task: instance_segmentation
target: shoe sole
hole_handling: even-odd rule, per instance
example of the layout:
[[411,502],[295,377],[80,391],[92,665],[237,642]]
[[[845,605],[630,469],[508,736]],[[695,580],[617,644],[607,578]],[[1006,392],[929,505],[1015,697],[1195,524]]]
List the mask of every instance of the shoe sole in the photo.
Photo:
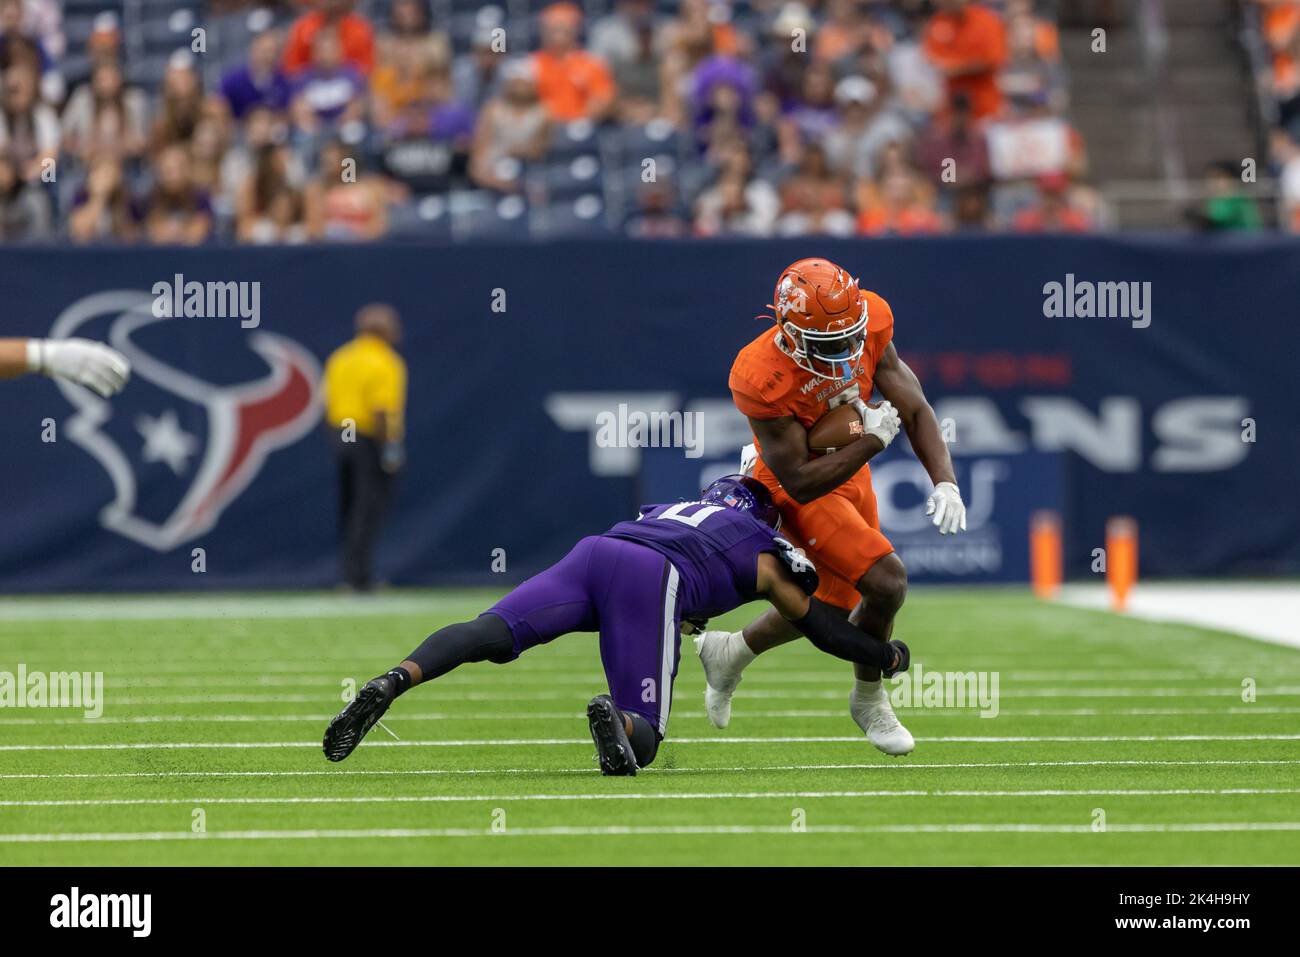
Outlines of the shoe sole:
[[890,757],[903,757],[913,753],[914,747],[904,751],[887,751],[873,744],[874,747],[883,754]]
[[350,755],[387,710],[388,702],[384,701],[378,689],[365,685],[353,700],[328,724],[323,741],[323,751],[328,760],[335,762],[341,761]]
[[590,732],[599,758],[602,774],[610,776],[636,776],[637,765],[621,719],[610,699],[600,695],[589,703],[587,711]]

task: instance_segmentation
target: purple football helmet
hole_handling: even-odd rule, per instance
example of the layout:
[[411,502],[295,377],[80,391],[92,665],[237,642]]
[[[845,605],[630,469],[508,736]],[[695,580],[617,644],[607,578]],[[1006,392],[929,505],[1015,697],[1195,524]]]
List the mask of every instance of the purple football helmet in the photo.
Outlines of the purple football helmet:
[[780,514],[767,488],[757,480],[741,474],[730,474],[717,479],[702,491],[701,501],[714,503],[750,514],[774,530],[779,530],[781,522]]

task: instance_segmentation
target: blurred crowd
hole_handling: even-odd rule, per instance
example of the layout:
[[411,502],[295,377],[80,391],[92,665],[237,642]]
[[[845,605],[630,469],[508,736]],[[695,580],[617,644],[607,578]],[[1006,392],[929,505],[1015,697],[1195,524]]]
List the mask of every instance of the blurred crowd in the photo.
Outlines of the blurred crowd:
[[0,240],[149,243],[367,241],[389,236],[589,235],[619,233],[642,237],[938,234],[956,231],[1079,232],[1104,226],[1104,207],[1088,184],[1085,143],[1067,119],[1068,91],[1051,4],[1025,0],[724,0],[464,3],[459,0],[144,3],[155,19],[134,25],[132,10],[110,0],[0,0]]
[[[1271,135],[1271,158],[1278,185],[1278,218],[1280,227],[1292,232],[1300,232],[1300,0],[1252,0],[1254,16],[1248,20],[1248,28],[1257,34],[1264,50],[1262,86],[1269,91],[1275,122]],[[1245,207],[1247,219],[1258,221],[1252,206],[1241,198],[1235,185],[1224,181],[1223,188],[1227,200],[1219,200],[1226,217]],[[1231,178],[1236,179],[1240,171],[1233,169]]]

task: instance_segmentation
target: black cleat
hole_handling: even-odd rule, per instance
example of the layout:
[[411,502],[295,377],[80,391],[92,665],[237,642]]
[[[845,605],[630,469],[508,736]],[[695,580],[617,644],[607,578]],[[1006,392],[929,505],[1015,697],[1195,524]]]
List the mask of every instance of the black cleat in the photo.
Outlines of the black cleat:
[[385,675],[373,679],[366,683],[356,696],[329,724],[324,735],[323,752],[330,761],[340,761],[350,755],[364,737],[382,717],[397,696],[394,680]]
[[895,650],[896,655],[895,662],[892,668],[882,669],[882,676],[887,677],[892,677],[896,674],[908,670],[910,663],[910,650],[906,644],[900,640],[890,640],[887,644]]
[[609,695],[598,695],[589,702],[587,712],[590,732],[595,744],[600,763],[602,774],[609,776],[634,776],[637,771],[637,764],[633,750],[627,735],[622,716]]

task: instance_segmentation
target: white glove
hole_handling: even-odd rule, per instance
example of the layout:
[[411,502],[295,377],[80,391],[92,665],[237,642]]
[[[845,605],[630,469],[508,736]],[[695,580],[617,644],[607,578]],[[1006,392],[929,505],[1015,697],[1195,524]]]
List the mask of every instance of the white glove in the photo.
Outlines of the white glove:
[[948,482],[940,482],[927,501],[926,514],[933,516],[932,521],[939,530],[941,535],[952,534],[959,530],[966,531],[966,509],[957,486]]
[[92,389],[105,398],[120,392],[130,377],[130,364],[123,355],[104,344],[86,339],[72,338],[68,339],[29,339],[26,345],[29,370],[49,376],[62,378]]
[[877,437],[881,442],[883,447],[887,447],[900,430],[901,422],[898,412],[888,400],[883,400],[874,409],[861,399],[856,399],[852,401],[862,419],[864,434]]
[[746,476],[752,476],[758,457],[757,449],[755,443],[749,443],[742,448],[741,454],[740,473]]

